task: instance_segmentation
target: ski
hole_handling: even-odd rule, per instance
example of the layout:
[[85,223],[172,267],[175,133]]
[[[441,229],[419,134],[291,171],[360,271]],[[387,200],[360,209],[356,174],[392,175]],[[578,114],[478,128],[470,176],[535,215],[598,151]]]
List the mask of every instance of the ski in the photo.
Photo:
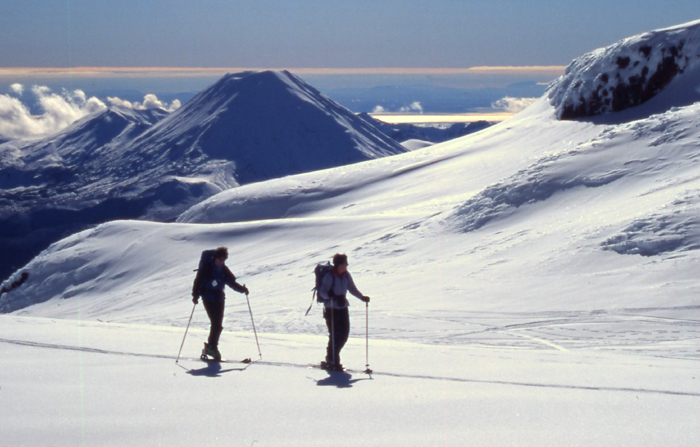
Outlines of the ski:
[[322,364],[309,364],[307,369],[317,369],[327,371],[328,373],[341,372],[347,373],[358,374],[363,373],[371,376],[374,372],[369,368],[361,371],[359,370],[345,368],[339,369],[335,369],[329,368]]
[[200,357],[200,360],[204,361],[208,363],[241,363],[248,364],[252,363],[252,362],[251,358],[246,358],[242,360],[231,360],[223,359],[217,360],[212,358],[206,357]]
[[335,368],[331,367],[323,362],[319,364],[309,364],[308,367],[310,369],[318,369],[326,371],[330,373],[335,372],[358,373],[362,371],[360,371],[346,368],[341,366],[341,368]]

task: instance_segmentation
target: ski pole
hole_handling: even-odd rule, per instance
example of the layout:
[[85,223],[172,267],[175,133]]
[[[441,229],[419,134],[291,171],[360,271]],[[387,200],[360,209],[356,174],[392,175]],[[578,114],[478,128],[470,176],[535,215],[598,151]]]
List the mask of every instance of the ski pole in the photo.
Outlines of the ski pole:
[[192,312],[190,316],[182,343],[176,360],[176,364],[178,364],[182,349],[183,349],[184,344],[187,333],[197,304],[196,302],[193,307]]
[[366,302],[366,369],[363,373],[372,374],[372,370],[369,368],[368,353],[368,306],[369,302]]
[[248,296],[248,292],[245,293],[245,294],[251,318],[251,320],[254,332],[260,359],[262,359],[262,355],[260,350],[260,346],[258,340],[257,334],[254,322],[252,311],[249,300]]

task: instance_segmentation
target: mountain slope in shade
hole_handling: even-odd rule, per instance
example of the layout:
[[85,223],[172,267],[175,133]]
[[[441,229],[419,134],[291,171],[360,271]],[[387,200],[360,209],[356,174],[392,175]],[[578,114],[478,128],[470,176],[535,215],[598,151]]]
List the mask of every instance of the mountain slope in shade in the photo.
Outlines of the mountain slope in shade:
[[264,71],[228,74],[133,142],[130,147],[153,158],[167,154],[171,157],[185,156],[194,159],[224,159],[234,162],[236,183],[242,184],[338,166],[405,152],[406,150],[367,121],[331,100],[289,72]]

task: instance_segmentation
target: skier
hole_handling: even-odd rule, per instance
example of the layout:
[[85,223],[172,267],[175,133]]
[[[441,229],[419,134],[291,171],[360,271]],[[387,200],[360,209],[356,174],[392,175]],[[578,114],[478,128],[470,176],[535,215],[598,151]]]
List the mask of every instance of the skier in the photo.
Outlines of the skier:
[[346,296],[348,291],[353,295],[368,304],[371,298],[362,294],[357,288],[348,270],[348,260],[345,254],[336,254],[333,258],[333,268],[324,277],[318,293],[324,301],[324,316],[329,332],[329,338],[325,362],[320,362],[323,369],[342,371],[343,367],[340,362],[340,352],[348,339],[350,328],[349,312],[348,308],[349,304]]
[[245,286],[236,282],[236,278],[225,264],[228,257],[228,251],[226,247],[220,247],[215,250],[205,251],[200,262],[200,267],[194,281],[192,292],[193,302],[196,305],[201,297],[211,323],[208,341],[205,345],[204,352],[216,360],[221,360],[221,355],[218,349],[218,342],[223,329],[223,321],[225,305],[225,296],[224,289],[226,284],[236,291],[247,295],[249,291]]

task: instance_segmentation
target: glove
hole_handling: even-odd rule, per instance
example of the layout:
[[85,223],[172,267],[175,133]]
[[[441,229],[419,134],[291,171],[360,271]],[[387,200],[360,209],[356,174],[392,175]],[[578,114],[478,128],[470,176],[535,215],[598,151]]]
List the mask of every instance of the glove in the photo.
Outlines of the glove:
[[243,292],[241,292],[247,295],[249,294],[249,291],[247,287],[245,286],[243,286]]
[[199,295],[195,292],[193,292],[192,295],[193,298],[192,301],[195,305],[198,304],[199,299]]
[[361,299],[363,302],[368,303],[370,302],[370,297],[368,296],[363,296]]

